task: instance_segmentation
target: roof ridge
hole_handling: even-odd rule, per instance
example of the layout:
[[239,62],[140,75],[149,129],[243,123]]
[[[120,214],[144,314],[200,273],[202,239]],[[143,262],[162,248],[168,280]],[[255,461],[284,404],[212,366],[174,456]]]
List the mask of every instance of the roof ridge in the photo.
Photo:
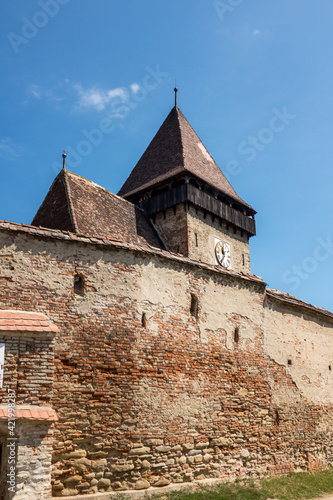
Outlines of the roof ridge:
[[69,184],[67,177],[69,173],[67,170],[63,170],[64,174],[64,183],[66,196],[69,207],[69,212],[73,228],[76,232],[78,229],[74,207],[74,206],[71,199],[71,192]]
[[[101,186],[93,181],[75,173],[74,173],[67,170],[66,171],[67,174],[72,175],[89,183],[98,188],[103,190],[110,195],[133,207],[133,203],[118,195],[112,192],[106,188],[102,186]],[[140,211],[145,214],[144,210],[138,206],[134,205]]]
[[[201,144],[202,144],[206,151],[209,156],[212,160],[216,166],[222,173],[224,175],[221,169],[211,154],[208,150],[201,138],[200,138],[198,134],[194,129],[191,124],[187,119],[180,109],[179,110],[179,111],[182,117],[186,122],[193,132],[198,138]],[[180,130],[181,128],[181,122],[180,124]]]
[[182,152],[182,165],[184,169],[186,171],[185,162],[186,157],[185,152],[183,138],[181,123],[180,118],[181,115],[184,116],[180,109],[179,110],[178,106],[173,107],[176,111],[176,115],[177,117],[180,134],[180,140]]

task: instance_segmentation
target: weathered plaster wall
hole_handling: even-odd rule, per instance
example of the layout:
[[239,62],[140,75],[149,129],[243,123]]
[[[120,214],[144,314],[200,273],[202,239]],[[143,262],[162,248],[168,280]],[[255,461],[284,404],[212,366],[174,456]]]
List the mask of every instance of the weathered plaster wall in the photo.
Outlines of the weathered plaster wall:
[[281,365],[285,366],[286,371],[291,377],[306,399],[316,404],[333,404],[333,320],[325,317],[269,298],[266,305],[266,325],[265,329],[266,345],[266,352],[272,359]]
[[[256,280],[246,280],[228,273],[219,273],[186,263],[133,251],[32,237],[3,232],[0,236],[0,253],[10,265],[0,267],[0,307],[42,311],[61,329],[56,339],[54,394],[51,402],[60,419],[55,426],[53,462],[53,493],[58,496],[128,489],[140,489],[203,478],[245,476],[288,471],[294,468],[314,468],[333,463],[332,436],[326,431],[332,427],[331,415],[332,406],[307,401],[283,363],[277,362],[265,348],[268,320],[264,284]],[[81,297],[73,293],[73,277],[76,272],[85,277],[85,295]],[[198,314],[191,315],[191,295],[198,298]]]
[[[213,218],[209,213],[205,216],[203,210],[197,210],[191,205],[188,212],[188,227],[189,257],[198,260],[202,260],[214,265],[216,264],[215,253],[215,238],[219,239],[231,245],[231,269],[238,272],[250,273],[250,257],[249,242],[247,234],[238,229],[236,231],[224,221],[221,226],[218,217]],[[198,243],[196,246],[196,238],[196,234]]]
[[180,253],[185,256],[188,256],[188,239],[186,217],[187,219],[185,204],[181,204],[173,208],[170,208],[157,214],[154,220],[156,226],[163,240],[166,244],[168,249],[173,252]]

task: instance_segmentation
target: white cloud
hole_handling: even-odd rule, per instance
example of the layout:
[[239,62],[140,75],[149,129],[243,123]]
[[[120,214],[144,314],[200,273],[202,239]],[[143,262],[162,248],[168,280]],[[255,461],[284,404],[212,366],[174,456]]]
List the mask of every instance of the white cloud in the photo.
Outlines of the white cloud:
[[42,96],[42,92],[39,86],[35,85],[31,85],[29,88],[28,92],[34,97],[37,99],[40,99]]
[[69,79],[65,79],[50,89],[43,88],[39,85],[33,84],[28,88],[28,95],[30,99],[37,100],[43,100],[51,102],[59,102],[67,99],[70,103],[74,100],[73,109],[77,111],[89,110],[96,111],[100,111],[107,110],[110,117],[121,118],[129,111],[123,106],[142,89],[139,83],[133,82],[127,87],[118,87],[110,89],[103,89],[96,86],[91,86],[86,88],[80,83],[73,84]]
[[253,36],[257,36],[261,34],[260,30],[259,29],[255,29],[252,33]]
[[73,86],[74,90],[78,93],[79,97],[78,108],[94,108],[99,111],[103,110],[112,103],[112,101],[118,98],[124,102],[129,98],[129,93],[127,89],[122,87],[107,90],[103,90],[92,87],[93,88],[83,89],[82,85],[78,84]]
[[0,139],[0,156],[7,159],[12,159],[20,155],[18,153],[18,148],[14,145],[13,141],[9,138],[2,138],[4,139]]
[[135,93],[135,94],[139,92],[140,88],[140,85],[137,83],[132,83],[130,87],[133,93]]
[[28,88],[28,96],[39,100],[43,99],[45,100],[59,102],[64,100],[66,98],[63,96],[59,95],[59,89],[64,85],[61,83],[57,85],[55,89],[42,89],[39,85],[33,84]]

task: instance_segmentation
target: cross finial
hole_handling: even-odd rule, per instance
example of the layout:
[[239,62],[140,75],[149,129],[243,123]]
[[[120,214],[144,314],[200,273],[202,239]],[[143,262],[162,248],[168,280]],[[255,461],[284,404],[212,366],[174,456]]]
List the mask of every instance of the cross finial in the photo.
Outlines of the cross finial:
[[66,154],[66,150],[63,150],[62,148],[63,154],[62,156],[63,160],[63,170],[66,170],[65,160],[67,155]]
[[174,90],[175,94],[175,107],[177,107],[177,94],[178,90],[177,85],[175,80],[175,86]]

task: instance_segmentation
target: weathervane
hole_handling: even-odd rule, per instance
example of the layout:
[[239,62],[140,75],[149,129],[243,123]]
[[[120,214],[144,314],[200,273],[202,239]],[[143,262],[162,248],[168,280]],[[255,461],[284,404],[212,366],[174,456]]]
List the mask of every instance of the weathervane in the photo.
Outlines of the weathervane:
[[63,153],[62,157],[63,159],[63,170],[66,170],[65,160],[67,155],[66,154],[66,150],[62,149]]
[[175,86],[174,90],[175,94],[175,107],[177,107],[177,94],[178,90],[176,80],[175,81]]

